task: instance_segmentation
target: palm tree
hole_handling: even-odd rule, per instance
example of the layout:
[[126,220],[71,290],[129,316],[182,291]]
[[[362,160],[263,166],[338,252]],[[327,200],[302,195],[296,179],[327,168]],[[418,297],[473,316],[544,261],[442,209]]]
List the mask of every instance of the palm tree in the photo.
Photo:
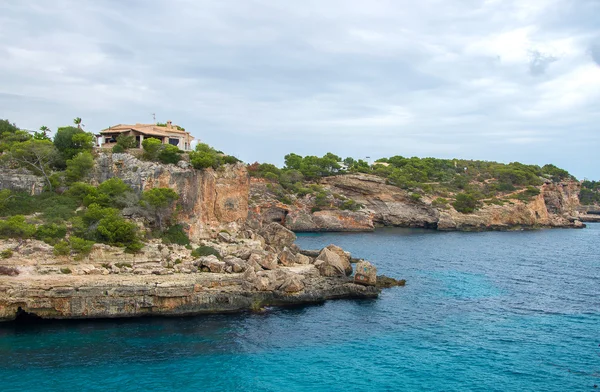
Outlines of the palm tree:
[[43,133],[44,137],[48,137],[48,134],[51,130],[46,126],[44,125],[40,127],[39,130]]
[[76,117],[73,121],[76,126],[80,129],[84,126],[82,123],[82,119],[80,117]]

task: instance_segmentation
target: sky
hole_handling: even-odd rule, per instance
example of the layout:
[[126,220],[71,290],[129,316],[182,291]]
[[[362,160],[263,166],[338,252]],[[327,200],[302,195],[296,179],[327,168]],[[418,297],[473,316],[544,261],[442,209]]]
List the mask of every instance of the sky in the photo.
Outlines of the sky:
[[600,180],[600,0],[377,0],[307,0],[301,1],[241,0],[1,0],[0,5],[0,116],[26,129],[37,129],[44,124],[52,129],[71,124],[74,117],[81,117],[86,130],[94,132],[121,123],[147,123],[170,120],[184,127],[197,138],[247,162],[269,162],[281,165],[285,154],[320,155],[330,151],[343,157],[376,158],[396,155],[425,157],[478,159],[537,164],[555,163],[578,177]]

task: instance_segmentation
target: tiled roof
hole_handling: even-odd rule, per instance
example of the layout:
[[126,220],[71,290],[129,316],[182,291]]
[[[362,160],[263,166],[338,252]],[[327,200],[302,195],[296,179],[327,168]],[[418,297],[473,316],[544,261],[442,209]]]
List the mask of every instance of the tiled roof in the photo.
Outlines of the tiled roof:
[[123,124],[119,124],[100,131],[100,134],[113,133],[118,133],[127,132],[131,130],[137,131],[141,133],[150,135],[155,136],[166,136],[174,134],[189,134],[188,132],[184,131],[178,129],[176,125],[173,125],[171,129],[153,124],[139,124],[131,125]]

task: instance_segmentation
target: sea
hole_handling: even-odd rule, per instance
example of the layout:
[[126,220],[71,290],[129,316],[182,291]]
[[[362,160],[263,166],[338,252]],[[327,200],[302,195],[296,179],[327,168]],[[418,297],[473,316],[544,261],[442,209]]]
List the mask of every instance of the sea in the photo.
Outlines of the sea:
[[406,286],[385,290],[377,300],[338,300],[312,306],[268,309],[264,312],[187,317],[81,321],[61,321],[36,324],[0,324],[0,391],[424,391],[600,391],[600,224],[589,224],[586,229],[553,229],[533,231],[466,233],[383,227],[371,233],[342,233],[298,234],[297,244],[304,249],[318,249],[332,243],[376,264],[379,273],[406,280]]

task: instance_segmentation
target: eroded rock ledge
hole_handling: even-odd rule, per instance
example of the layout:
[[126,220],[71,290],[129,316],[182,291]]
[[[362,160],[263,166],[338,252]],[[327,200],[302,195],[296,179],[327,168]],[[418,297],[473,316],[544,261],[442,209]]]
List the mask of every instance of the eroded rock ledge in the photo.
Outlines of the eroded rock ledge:
[[82,260],[54,256],[50,246],[40,241],[30,240],[20,244],[15,241],[0,242],[0,250],[13,249],[13,257],[0,261],[0,267],[17,269],[18,276],[0,275],[0,321],[13,321],[20,312],[48,319],[69,319],[131,317],[149,315],[186,315],[253,310],[266,306],[306,304],[341,298],[376,298],[381,291],[372,281],[376,269],[367,262],[362,268],[367,280],[355,284],[350,255],[337,246],[330,245],[313,257],[302,254],[294,244],[295,234],[275,222],[257,230],[242,230],[238,233],[221,232],[215,239],[201,241],[201,245],[218,250],[219,257],[214,255],[195,257],[183,246],[149,243],[139,255],[125,254],[122,249],[96,244],[91,254]]

